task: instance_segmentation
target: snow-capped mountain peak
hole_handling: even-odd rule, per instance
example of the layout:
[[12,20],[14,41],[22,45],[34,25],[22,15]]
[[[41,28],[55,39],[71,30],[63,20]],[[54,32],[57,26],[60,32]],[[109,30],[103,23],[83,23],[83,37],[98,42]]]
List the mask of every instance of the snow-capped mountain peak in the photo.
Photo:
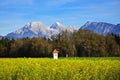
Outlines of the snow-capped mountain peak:
[[74,30],[74,28],[64,26],[58,22],[56,22],[53,24],[51,25],[53,26],[48,27],[43,24],[40,22],[29,22],[31,23],[27,23],[23,28],[19,29],[14,32],[7,34],[7,37],[16,39],[21,38],[30,37],[28,38],[39,37],[43,37],[50,38],[52,35],[61,33],[61,32],[66,30],[70,31],[70,32]]
[[55,22],[54,24],[58,26],[62,25],[59,23],[61,22]]
[[31,23],[27,23],[23,28],[19,29],[13,33],[21,34],[19,33],[23,32],[25,32],[23,33],[31,31],[37,34],[39,31],[44,31],[46,29],[43,29],[47,27],[45,26],[40,22],[29,22]]
[[63,26],[63,25],[58,22],[56,22],[49,27],[52,29],[59,29],[65,26]]
[[61,33],[63,31],[67,30],[67,28],[70,28],[63,25],[58,22],[56,22],[50,26],[50,29],[54,31],[53,32],[57,33]]

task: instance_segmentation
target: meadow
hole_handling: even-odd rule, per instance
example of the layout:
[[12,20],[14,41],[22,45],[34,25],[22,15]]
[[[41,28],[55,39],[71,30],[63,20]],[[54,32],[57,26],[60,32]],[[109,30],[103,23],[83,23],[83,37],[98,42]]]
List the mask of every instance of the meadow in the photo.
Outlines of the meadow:
[[0,80],[120,80],[120,59],[118,56],[117,58],[113,57],[114,58],[61,58],[57,60],[53,60],[52,58],[0,58]]

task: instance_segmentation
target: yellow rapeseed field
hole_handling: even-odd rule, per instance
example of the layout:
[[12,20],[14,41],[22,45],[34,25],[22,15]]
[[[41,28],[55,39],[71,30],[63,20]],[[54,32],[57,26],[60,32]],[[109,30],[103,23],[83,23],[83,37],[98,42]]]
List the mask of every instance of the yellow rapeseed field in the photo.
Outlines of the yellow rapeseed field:
[[69,58],[63,58],[56,60],[54,60],[50,58],[0,58],[0,80],[120,80],[120,60],[119,58],[115,59],[116,58],[112,59],[98,58],[89,59],[91,58],[73,58],[67,59]]

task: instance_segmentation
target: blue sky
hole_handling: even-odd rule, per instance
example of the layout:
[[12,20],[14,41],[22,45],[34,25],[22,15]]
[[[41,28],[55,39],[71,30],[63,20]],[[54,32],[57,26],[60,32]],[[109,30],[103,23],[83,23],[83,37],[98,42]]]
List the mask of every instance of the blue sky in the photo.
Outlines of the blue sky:
[[57,21],[63,24],[64,25],[69,26],[71,25],[80,27],[88,21],[106,22],[109,23],[115,24],[120,23],[120,0],[0,0],[0,35],[4,35],[3,36],[24,26],[26,23],[34,21],[40,21],[44,24],[48,26],[53,25],[51,24]]

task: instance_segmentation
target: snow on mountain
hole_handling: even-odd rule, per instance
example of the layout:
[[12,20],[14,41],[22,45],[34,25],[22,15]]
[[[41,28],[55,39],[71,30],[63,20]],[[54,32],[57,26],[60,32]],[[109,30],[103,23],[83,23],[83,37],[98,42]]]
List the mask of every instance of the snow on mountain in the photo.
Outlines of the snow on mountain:
[[52,34],[58,34],[63,31],[65,30],[65,26],[64,26],[58,22],[56,22],[50,26],[51,35]]
[[58,22],[55,22],[54,25],[53,23],[51,27],[50,25],[50,29],[56,30],[60,32],[67,29],[67,28]]
[[119,34],[120,36],[120,24],[118,25],[111,24],[102,22],[89,22],[89,21],[79,29],[90,30],[96,33],[105,35],[109,33],[117,34],[118,35]]
[[14,32],[10,33],[6,35],[7,37],[16,39],[20,38],[24,38],[29,37],[29,38],[38,37],[43,37],[50,38],[52,35],[61,33],[61,32],[66,30],[69,31],[73,32],[75,30],[79,30],[77,28],[73,27],[68,27],[64,26],[58,22],[57,22],[53,24],[51,25],[53,26],[48,27],[44,25],[40,22],[33,22],[26,24],[23,28],[19,29]]
[[63,25],[58,22],[56,22],[50,26],[50,28],[53,34],[57,34],[56,33],[58,34],[62,32],[63,31],[73,32],[74,31],[79,29],[75,26],[70,26],[68,27]]
[[32,22],[27,24],[23,27],[24,28],[19,29],[14,32],[8,34],[7,37],[17,39],[17,38],[21,38],[30,37],[28,38],[37,37],[41,37],[46,36],[47,30],[46,26],[45,26],[40,22]]

